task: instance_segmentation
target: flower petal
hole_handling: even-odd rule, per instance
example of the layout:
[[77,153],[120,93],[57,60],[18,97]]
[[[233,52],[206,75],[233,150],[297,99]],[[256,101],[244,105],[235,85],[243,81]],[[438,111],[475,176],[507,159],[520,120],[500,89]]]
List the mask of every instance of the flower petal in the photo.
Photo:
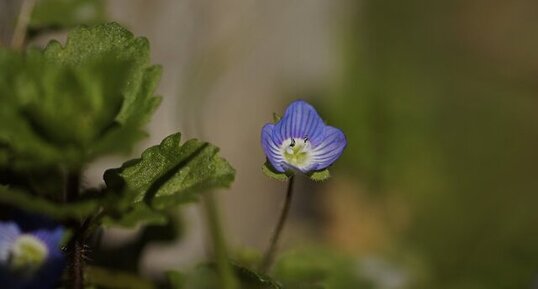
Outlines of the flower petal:
[[8,261],[9,256],[9,252],[11,245],[18,237],[21,233],[20,230],[16,224],[12,222],[0,222],[0,265]]
[[347,144],[347,141],[343,132],[339,129],[335,128],[331,126],[325,126],[322,141],[318,145],[313,148],[312,153],[312,162],[317,164],[315,170],[321,170],[326,168],[336,161],[339,158]]
[[319,144],[322,140],[324,123],[313,106],[302,100],[298,100],[290,104],[281,120],[276,124],[273,133],[273,137],[277,144],[282,144],[283,141],[290,138],[307,138],[315,146]]
[[58,227],[52,230],[43,229],[32,232],[34,236],[44,242],[49,250],[49,254],[45,263],[38,272],[36,272],[25,288],[30,288],[34,289],[43,288],[56,288],[57,283],[61,276],[65,268],[66,264],[65,256],[60,248],[60,244],[64,234],[64,228]]
[[271,164],[277,171],[281,172],[285,172],[285,168],[282,166],[284,159],[280,151],[279,144],[277,144],[273,138],[274,133],[275,125],[271,124],[267,124],[262,128],[261,139],[262,147],[267,158]]
[[38,230],[32,233],[35,237],[41,240],[47,247],[50,257],[61,256],[62,254],[60,248],[60,243],[62,239],[64,232],[62,228],[59,227],[53,230]]

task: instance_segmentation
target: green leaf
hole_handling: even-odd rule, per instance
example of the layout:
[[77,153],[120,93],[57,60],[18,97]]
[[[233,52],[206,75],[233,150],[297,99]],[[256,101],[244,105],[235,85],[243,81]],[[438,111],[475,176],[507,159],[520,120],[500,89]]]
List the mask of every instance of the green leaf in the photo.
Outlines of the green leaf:
[[[129,224],[133,224],[137,221],[149,221],[142,218],[150,212],[158,213],[178,204],[195,201],[200,193],[209,189],[221,187],[228,187],[234,179],[235,171],[227,161],[218,156],[218,148],[208,143],[193,139],[181,144],[181,135],[177,133],[165,138],[160,145],[151,147],[144,151],[141,158],[126,162],[119,168],[106,171],[104,177],[108,189],[122,194],[118,207],[120,211],[126,212],[131,219]],[[121,217],[116,217],[118,226],[124,224]]]
[[97,24],[104,21],[105,17],[105,13],[104,0],[38,0],[33,11],[29,27],[35,29],[64,28],[73,27],[81,24],[90,25]]
[[311,173],[307,174],[310,179],[317,182],[321,182],[326,180],[330,177],[330,173],[328,169],[326,169],[319,171],[315,171]]
[[69,218],[81,219],[90,215],[96,211],[99,204],[97,200],[82,200],[77,202],[64,204],[62,203],[56,203],[51,201],[22,191],[0,186],[0,203],[16,207],[23,210],[48,216],[57,219],[71,219]]
[[276,180],[284,182],[288,180],[290,176],[288,175],[290,174],[283,173],[276,171],[269,161],[266,161],[262,167],[262,170],[265,175]]
[[282,289],[283,287],[277,282],[273,280],[268,276],[256,272],[250,269],[239,264],[234,263],[233,266],[234,271],[241,284],[241,288],[250,289]]
[[12,166],[19,167],[56,165],[78,166],[103,154],[129,151],[137,140],[146,135],[141,128],[148,120],[160,102],[160,98],[153,95],[160,76],[160,67],[149,65],[149,44],[145,38],[135,38],[131,33],[115,23],[110,23],[87,28],[81,27],[70,32],[65,46],[53,41],[43,51],[32,50],[23,55],[5,50],[0,50],[0,147],[2,147],[1,160],[12,159]]
[[137,38],[130,32],[116,23],[108,23],[88,28],[80,27],[69,33],[65,48],[57,42],[51,42],[45,50],[45,55],[49,59],[66,64],[79,66],[107,56],[132,65],[128,73],[123,91],[124,101],[116,120],[122,124],[133,122],[137,124],[143,124],[148,121],[151,115],[160,102],[160,98],[153,95],[161,74],[161,66],[150,66],[149,41],[142,37]]

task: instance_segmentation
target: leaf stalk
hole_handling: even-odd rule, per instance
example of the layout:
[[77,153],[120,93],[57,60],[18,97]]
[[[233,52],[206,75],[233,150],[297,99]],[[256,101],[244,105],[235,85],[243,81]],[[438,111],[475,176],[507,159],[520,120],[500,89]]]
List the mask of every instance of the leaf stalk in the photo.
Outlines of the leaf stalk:
[[219,218],[219,213],[215,198],[212,192],[207,192],[204,197],[204,201],[206,216],[211,237],[213,241],[214,253],[216,258],[217,268],[220,280],[220,284],[223,289],[238,289],[238,284],[228,259],[227,247]]

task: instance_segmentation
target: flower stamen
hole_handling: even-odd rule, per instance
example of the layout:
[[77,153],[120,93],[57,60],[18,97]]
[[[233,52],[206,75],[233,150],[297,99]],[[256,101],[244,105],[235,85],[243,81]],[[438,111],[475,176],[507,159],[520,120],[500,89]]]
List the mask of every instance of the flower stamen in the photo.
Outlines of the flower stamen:
[[49,253],[47,247],[42,241],[37,238],[33,236],[28,234],[29,235],[21,235],[13,244],[10,251],[9,260],[10,267],[14,270],[18,271],[23,270],[28,272],[33,271],[37,269],[43,264],[47,257]]
[[298,139],[292,138],[285,141],[281,147],[281,151],[282,155],[288,164],[293,168],[299,169],[303,169],[309,166],[311,162],[310,144],[304,139],[296,138]]

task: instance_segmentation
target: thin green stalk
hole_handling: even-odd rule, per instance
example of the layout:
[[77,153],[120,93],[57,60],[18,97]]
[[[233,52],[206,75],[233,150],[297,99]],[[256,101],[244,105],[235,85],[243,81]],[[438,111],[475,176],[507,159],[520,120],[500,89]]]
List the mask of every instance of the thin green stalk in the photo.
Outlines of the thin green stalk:
[[294,175],[289,178],[287,189],[284,205],[280,214],[279,219],[272,236],[270,240],[270,244],[263,258],[261,263],[260,270],[263,273],[267,272],[270,268],[273,262],[274,256],[276,252],[278,241],[286,221],[291,204],[293,194],[294,180]]
[[238,284],[234,275],[228,259],[227,249],[221,225],[219,217],[218,209],[215,198],[212,192],[208,192],[204,198],[204,205],[210,234],[213,241],[214,253],[216,258],[217,268],[220,279],[220,288],[225,289],[238,289]]

